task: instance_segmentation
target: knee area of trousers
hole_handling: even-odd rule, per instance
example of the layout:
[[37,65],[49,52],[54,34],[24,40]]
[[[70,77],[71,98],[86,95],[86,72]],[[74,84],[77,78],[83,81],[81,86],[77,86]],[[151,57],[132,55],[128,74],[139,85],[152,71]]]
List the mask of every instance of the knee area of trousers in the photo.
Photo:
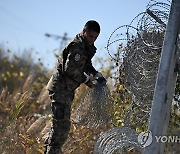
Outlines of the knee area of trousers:
[[52,109],[53,117],[58,120],[64,119],[66,107],[64,104],[58,103],[52,103]]
[[69,132],[71,127],[71,123],[70,120],[61,120],[53,119],[52,122],[53,126],[52,124],[52,129],[53,129],[52,133],[56,133],[55,132],[60,134],[62,135],[55,135],[58,136],[62,136]]

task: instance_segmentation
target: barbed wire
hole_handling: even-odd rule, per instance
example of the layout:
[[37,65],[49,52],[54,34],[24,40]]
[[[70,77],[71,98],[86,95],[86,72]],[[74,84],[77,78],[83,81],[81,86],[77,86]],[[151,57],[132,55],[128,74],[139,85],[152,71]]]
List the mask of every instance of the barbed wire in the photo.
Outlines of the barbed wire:
[[[121,153],[125,149],[131,147],[140,152],[143,147],[137,142],[138,134],[133,128],[137,128],[138,125],[145,125],[149,117],[150,113],[157,74],[161,53],[168,17],[170,6],[170,4],[163,3],[151,0],[146,7],[146,11],[139,14],[131,21],[129,25],[123,25],[115,29],[110,36],[106,47],[108,52],[112,59],[116,64],[118,68],[117,70],[119,75],[118,77],[119,81],[118,84],[122,84],[131,96],[129,107],[127,111],[123,116],[124,127],[115,127],[101,134],[95,145],[94,150],[94,154],[115,153]],[[113,111],[112,106],[113,105],[110,98],[110,94],[107,87],[97,85],[94,90],[87,90],[81,101],[79,108],[77,110],[77,115],[76,119],[78,124],[96,127],[112,121],[111,115]],[[117,51],[110,50],[111,46],[115,44],[117,47]]]
[[[146,7],[146,11],[139,14],[131,21],[129,25],[124,25],[119,27],[113,31],[108,40],[107,46],[107,50],[110,55],[115,62],[120,61],[124,61],[120,66],[120,71],[124,71],[125,74],[127,74],[127,79],[123,82],[128,84],[129,86],[126,87],[132,95],[132,107],[138,106],[137,107],[141,106],[142,111],[146,112],[150,110],[152,98],[153,95],[156,78],[163,41],[169,12],[170,4],[166,3],[159,2],[154,0],[151,0]],[[123,46],[117,51],[120,56],[119,57],[115,57],[112,55],[109,47],[113,44],[117,42]],[[146,102],[146,105],[143,105],[143,102]],[[112,37],[115,35],[117,37]],[[120,76],[119,78],[124,78]]]
[[[170,4],[169,0],[166,1],[169,3],[166,3],[158,2],[154,0],[150,0],[150,1],[146,7],[146,11],[138,14],[130,23],[129,25],[123,25],[115,29],[110,36],[108,40],[106,48],[110,56],[113,60],[117,60],[117,56],[116,58],[110,53],[112,52],[113,53],[115,51],[110,51],[110,46],[118,42],[119,44],[123,43],[125,46],[127,42],[128,41],[135,36],[142,33],[143,31],[148,32],[153,30],[161,32],[164,32],[165,30],[165,25],[166,25],[169,13]],[[157,18],[154,19],[152,18],[152,14]],[[143,41],[146,42],[146,40],[144,37]],[[150,44],[150,46],[154,46],[154,44]],[[122,28],[126,28],[125,30]],[[149,45],[148,43],[145,45]],[[159,20],[158,22],[156,21]],[[131,31],[134,30],[133,32]],[[151,12],[151,16],[150,14]]]
[[[145,124],[145,120],[147,122],[150,114],[151,104],[153,97],[159,62],[167,23],[170,9],[170,1],[168,0],[166,4],[155,0],[150,0],[146,8],[146,11],[139,14],[131,21],[129,25],[124,25],[119,27],[113,31],[108,40],[106,49],[114,62],[123,61],[116,67],[119,67],[119,84],[123,84],[127,90],[132,96],[129,109],[124,116],[124,121],[125,129],[121,130],[121,127],[113,128],[106,132],[101,135],[96,143],[94,150],[94,154],[102,154],[110,152],[121,152],[124,147],[130,146],[141,151],[141,147],[136,146],[139,144],[131,144],[133,139],[137,138],[137,134],[131,130],[132,126],[134,129],[139,124]],[[117,43],[121,45],[116,51],[110,50],[110,46]],[[127,130],[130,130],[131,134],[126,134]],[[122,143],[122,133],[125,136]],[[132,118],[136,120],[131,121]]]
[[[124,127],[120,128],[121,127],[115,127],[106,132],[101,135],[95,145],[94,152],[94,154],[115,154],[124,153],[125,148],[127,148],[127,149],[132,146],[135,147],[136,151],[138,152],[142,152],[142,148],[140,144],[138,142],[138,133],[132,129],[128,127]],[[106,140],[103,139],[106,138]]]

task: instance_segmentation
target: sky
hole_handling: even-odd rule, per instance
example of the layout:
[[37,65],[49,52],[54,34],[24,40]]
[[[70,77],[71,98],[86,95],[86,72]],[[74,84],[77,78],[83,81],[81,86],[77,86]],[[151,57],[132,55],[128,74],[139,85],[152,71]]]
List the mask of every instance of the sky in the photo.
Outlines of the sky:
[[[89,0],[91,1],[83,0],[0,0],[0,45],[4,47],[5,49],[9,49],[19,55],[24,51],[31,51],[34,59],[39,59],[43,62],[46,67],[52,69],[57,61],[54,56],[54,52],[58,52],[58,48],[60,47],[60,41],[62,40],[57,40],[52,37],[46,37],[45,34],[46,33],[62,36],[66,33],[68,37],[73,38],[77,33],[81,32],[84,25],[88,20],[94,20],[98,21],[101,27],[101,32],[98,38],[95,43],[95,45],[97,48],[97,53],[94,57],[99,57],[108,56],[107,51],[105,47],[107,44],[108,39],[113,31],[120,26],[123,25],[129,24],[134,17],[140,13],[146,11],[146,6],[150,0]],[[162,2],[167,0],[161,0]]]

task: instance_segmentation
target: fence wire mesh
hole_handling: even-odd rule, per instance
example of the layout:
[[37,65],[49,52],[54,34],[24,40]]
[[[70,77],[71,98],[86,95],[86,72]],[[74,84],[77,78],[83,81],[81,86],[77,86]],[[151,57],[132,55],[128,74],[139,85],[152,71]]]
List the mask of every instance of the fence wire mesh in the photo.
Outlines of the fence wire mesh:
[[[95,145],[94,152],[96,154],[124,153],[124,148],[126,148],[126,153],[128,148],[133,148],[137,151],[141,152],[142,148],[137,141],[138,133],[132,128],[136,128],[138,124],[143,125],[147,124],[148,118],[149,118],[155,85],[162,48],[170,9],[170,1],[162,2],[151,0],[146,7],[146,11],[139,14],[127,25],[123,25],[115,29],[110,36],[106,48],[112,60],[116,65],[117,70],[114,77],[116,85],[123,85],[125,89],[131,98],[128,110],[123,116],[124,122],[124,127],[117,127],[113,128],[108,131],[101,134]],[[96,86],[94,90],[88,89],[83,98],[77,111],[77,120],[79,124],[91,126],[98,126],[112,121],[112,101],[110,98],[110,93],[108,89],[105,85]]]
[[89,88],[85,91],[84,95],[81,100],[80,105],[77,110],[76,118],[76,122],[81,125],[84,125],[94,127],[98,127],[98,126],[112,122],[112,119],[113,107],[110,95],[110,92],[105,82],[101,83],[97,83],[93,89]]
[[[125,117],[136,117],[136,122],[132,124],[128,121],[125,122],[125,125],[134,125],[145,119],[148,119],[155,86],[156,79],[161,52],[169,13],[170,5],[170,1],[167,1],[167,3],[158,2],[158,1],[151,0],[146,7],[146,11],[139,14],[133,19],[129,25],[124,25],[117,28],[111,35],[108,41],[107,48],[109,53],[112,58],[118,65],[119,76],[117,77],[122,81],[120,81],[125,87],[132,96],[132,100],[130,106],[130,110]],[[120,45],[117,51],[116,49],[116,54],[114,54],[110,47],[117,42]],[[124,79],[124,73],[127,76]]]
[[[146,7],[146,11],[139,14],[133,19],[129,25],[124,25],[117,28],[110,36],[107,46],[107,50],[112,59],[116,64],[118,68],[119,75],[115,77],[118,80],[119,84],[123,84],[128,92],[131,96],[131,100],[129,109],[124,116],[125,121],[124,122],[124,127],[113,128],[108,131],[101,134],[95,146],[94,151],[95,154],[116,153],[123,153],[123,149],[126,147],[132,147],[140,152],[142,149],[134,139],[137,139],[137,135],[138,133],[131,127],[136,128],[137,124],[144,124],[148,119],[150,114],[151,104],[153,96],[157,74],[165,32],[169,14],[170,8],[170,1],[167,0],[166,3],[159,2],[154,0],[151,0]],[[117,50],[113,50],[113,44],[119,44]],[[122,138],[122,135],[126,139],[125,142]],[[131,121],[132,118],[136,120]],[[115,45],[116,49],[117,45]]]

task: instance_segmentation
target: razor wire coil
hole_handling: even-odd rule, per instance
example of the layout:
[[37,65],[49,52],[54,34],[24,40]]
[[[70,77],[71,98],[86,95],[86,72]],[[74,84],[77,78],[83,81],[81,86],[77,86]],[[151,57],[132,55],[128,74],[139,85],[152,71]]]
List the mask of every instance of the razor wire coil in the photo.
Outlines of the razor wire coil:
[[[131,97],[130,107],[124,115],[124,127],[117,127],[113,128],[108,131],[101,134],[95,145],[94,150],[94,154],[123,153],[123,148],[132,147],[141,152],[142,148],[137,141],[138,133],[131,127],[136,127],[138,124],[143,123],[148,120],[151,108],[151,103],[153,96],[158,68],[165,32],[170,7],[169,0],[165,3],[159,2],[154,0],[150,0],[146,8],[146,11],[139,14],[131,21],[129,25],[123,25],[115,29],[109,37],[106,48],[112,60],[118,67],[115,78],[118,79],[118,84],[124,84],[125,89],[130,93]],[[113,110],[109,92],[107,87],[97,86],[93,92],[91,89],[87,90],[83,98],[77,111],[77,117],[76,119],[79,124],[84,125],[97,127],[112,121],[111,114]],[[110,47],[116,44],[116,50]],[[136,119],[132,121],[129,119]],[[108,97],[103,97],[103,95]]]
[[[170,2],[169,0],[165,3],[159,2],[154,0],[150,0],[146,8],[146,11],[139,14],[131,21],[129,25],[120,26],[113,31],[108,40],[106,49],[114,62],[122,61],[121,65],[118,65],[119,77],[121,79],[120,83],[123,84],[128,91],[131,95],[132,99],[131,100],[129,109],[124,116],[124,123],[125,127],[121,127],[113,128],[108,131],[103,133],[99,138],[94,148],[94,154],[117,153],[122,153],[123,147],[130,145],[136,149],[136,147],[139,151],[143,150],[141,146],[138,146],[138,142],[132,142],[135,144],[131,144],[133,139],[137,139],[137,135],[136,131],[130,129],[134,127],[140,123],[144,123],[149,118],[151,107],[151,103],[153,96],[155,85],[158,68],[165,32],[167,22],[169,13],[170,6]],[[117,42],[122,45],[122,48],[114,51],[110,50],[110,46]],[[127,143],[122,141],[122,134],[125,134]],[[120,57],[115,56],[121,54],[113,54],[117,52],[123,53]],[[130,119],[135,118],[135,121],[130,121]],[[126,74],[126,78],[121,74]],[[129,130],[130,134],[125,133]]]

